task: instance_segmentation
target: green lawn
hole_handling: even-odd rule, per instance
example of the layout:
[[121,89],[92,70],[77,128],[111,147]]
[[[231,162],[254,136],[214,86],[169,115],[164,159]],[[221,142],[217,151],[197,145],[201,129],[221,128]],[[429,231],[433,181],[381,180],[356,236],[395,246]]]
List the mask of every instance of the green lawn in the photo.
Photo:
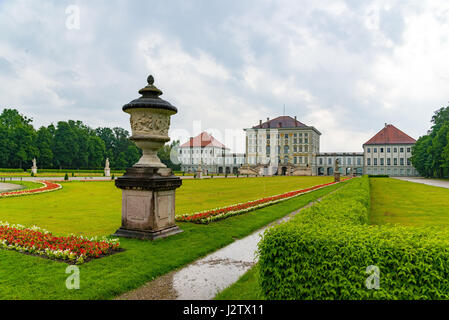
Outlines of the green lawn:
[[183,186],[177,191],[176,210],[177,214],[189,213],[201,210],[210,209],[258,199],[264,197],[283,193],[333,181],[333,177],[287,177],[282,177],[235,178],[227,178],[195,180],[183,180]]
[[371,206],[370,223],[375,224],[395,223],[410,226],[434,226],[449,227],[449,189],[436,187],[389,178],[370,178],[371,198]]
[[[184,232],[168,238],[155,241],[145,241],[121,238],[121,245],[125,251],[100,259],[94,260],[80,266],[81,288],[77,290],[67,290],[65,286],[67,264],[6,250],[0,250],[0,299],[108,299],[135,288],[156,277],[187,264],[252,232],[324,195],[341,185],[334,185],[275,205],[207,225],[198,225],[187,223],[178,224]],[[34,224],[59,234],[109,235],[119,227],[121,218],[120,207],[120,191],[110,182],[71,182],[65,184],[62,190],[44,194],[5,199],[0,199],[0,221],[30,225]],[[182,188],[191,188],[192,193],[205,192],[201,184],[209,184],[209,190],[214,188],[209,180],[186,182]],[[291,178],[297,182],[292,189],[315,185],[317,181],[312,178],[305,177],[301,179]],[[221,185],[227,181],[236,188],[241,183],[248,188],[248,179],[232,179],[220,181],[216,180],[216,184]],[[187,206],[190,198],[179,193],[177,204]],[[208,200],[207,195],[201,194],[205,205],[214,205]],[[283,182],[291,187],[290,182],[283,177]],[[281,189],[279,183],[275,193]],[[222,191],[223,196],[227,195]]]
[[253,267],[243,275],[239,279],[238,281],[218,294],[214,299],[217,300],[265,300],[262,292],[259,285],[258,280],[258,268],[256,264],[254,267]]
[[[28,196],[17,198],[0,199],[0,220],[27,225],[36,225],[54,232],[63,234],[74,233],[82,235],[108,235],[113,233],[119,226],[121,219],[121,190],[115,187],[114,183],[110,181],[100,182],[74,182],[62,183],[64,189],[44,194]],[[198,211],[255,199],[266,196],[303,188],[322,183],[329,182],[330,178],[300,177],[278,177],[278,178],[253,178],[231,179],[184,180],[182,187],[178,189],[176,196],[176,210],[178,214]],[[273,187],[269,183],[269,179],[273,182]]]

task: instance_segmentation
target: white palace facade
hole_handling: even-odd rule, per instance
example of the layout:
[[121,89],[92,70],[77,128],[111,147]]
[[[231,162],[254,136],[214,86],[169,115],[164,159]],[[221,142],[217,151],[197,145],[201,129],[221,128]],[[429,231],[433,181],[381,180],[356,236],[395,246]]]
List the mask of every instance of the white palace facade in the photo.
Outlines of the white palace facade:
[[355,174],[360,175],[365,174],[403,176],[418,176],[418,172],[412,165],[410,160],[412,147],[416,141],[412,138],[389,123],[373,137],[362,146],[365,152],[348,152],[320,153],[320,138],[321,134],[315,127],[306,125],[298,121],[296,117],[282,116],[271,120],[268,118],[266,122],[259,121],[258,125],[244,129],[246,133],[246,155],[245,162],[239,170],[240,174],[261,175],[333,175],[336,159],[339,159],[340,173],[344,175]]

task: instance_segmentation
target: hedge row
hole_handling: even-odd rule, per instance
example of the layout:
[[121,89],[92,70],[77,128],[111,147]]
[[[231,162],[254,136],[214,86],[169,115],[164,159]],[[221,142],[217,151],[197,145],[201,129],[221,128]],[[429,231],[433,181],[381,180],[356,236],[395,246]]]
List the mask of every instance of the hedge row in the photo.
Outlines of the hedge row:
[[[104,173],[104,169],[102,170],[89,170],[65,169],[38,169],[37,172],[40,173],[68,173],[66,172],[73,173]],[[124,170],[110,170],[112,174],[113,173],[123,173],[126,171]],[[27,169],[26,172],[31,172],[31,169]]]
[[[267,230],[259,246],[260,285],[267,299],[449,299],[449,232],[436,227],[408,227],[392,225],[374,226],[367,225],[370,204],[369,181],[367,176],[351,181],[321,202],[305,210],[289,222]],[[374,274],[370,266],[378,267],[379,275]],[[380,280],[376,285],[375,277]]]
[[4,168],[0,168],[0,172],[12,172],[16,173],[17,172],[25,172],[25,170],[23,169],[14,169]]

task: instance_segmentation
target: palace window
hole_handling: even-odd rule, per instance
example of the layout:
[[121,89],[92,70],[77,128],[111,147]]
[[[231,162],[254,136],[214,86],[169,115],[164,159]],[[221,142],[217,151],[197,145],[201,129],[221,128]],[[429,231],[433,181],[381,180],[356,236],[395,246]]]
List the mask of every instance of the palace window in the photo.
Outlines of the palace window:
[[407,160],[407,166],[410,166],[411,165],[411,161],[409,157]]
[[401,158],[400,161],[400,165],[403,166],[404,164],[404,158]]
[[380,153],[383,153],[384,152],[384,148],[380,148]]
[[400,150],[401,154],[402,153],[404,152],[404,148],[401,147]]
[[284,154],[288,154],[289,150],[289,146],[287,145],[285,145],[284,148]]
[[394,165],[397,166],[398,164],[397,158],[394,158]]
[[382,157],[380,160],[380,165],[383,166],[384,164],[384,160]]
[[389,158],[387,158],[387,165],[390,166],[391,164],[391,159]]
[[394,153],[397,153],[397,148],[395,146],[394,151]]
[[387,149],[387,153],[390,153],[391,152],[391,148],[388,147]]
[[357,165],[361,165],[361,158],[357,158]]
[[377,148],[374,148],[373,151],[375,153],[377,153]]
[[411,152],[411,148],[409,146],[407,149],[407,153],[410,153]]
[[374,158],[373,160],[374,162],[375,167],[377,164],[377,158]]
[[371,148],[367,148],[367,153],[371,153]]
[[367,160],[367,165],[370,166],[371,164],[371,160],[369,157]]

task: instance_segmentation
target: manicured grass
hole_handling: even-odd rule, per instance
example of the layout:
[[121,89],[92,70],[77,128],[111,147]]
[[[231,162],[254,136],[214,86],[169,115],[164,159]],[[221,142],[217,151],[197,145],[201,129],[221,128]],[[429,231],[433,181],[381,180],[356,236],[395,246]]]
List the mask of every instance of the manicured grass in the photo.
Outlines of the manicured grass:
[[183,186],[177,191],[176,214],[190,213],[202,210],[211,209],[239,203],[279,194],[312,186],[327,183],[333,181],[333,177],[261,177],[257,178],[229,178],[194,180],[183,180]]
[[[26,226],[36,225],[57,234],[65,234],[74,233],[78,235],[108,235],[114,233],[121,223],[121,190],[115,187],[113,181],[97,182],[81,182],[73,181],[68,183],[61,183],[64,188],[53,193],[27,196],[16,198],[0,199],[0,220],[22,224]],[[178,189],[176,196],[176,207],[177,213],[193,212],[260,198],[267,195],[271,195],[307,187],[321,183],[323,179],[315,179],[315,177],[280,177],[272,179],[273,187],[269,186],[270,178],[260,178],[201,180],[184,180],[182,187]],[[324,183],[330,180],[324,179]]]
[[[241,238],[277,219],[338,188],[342,184],[330,186],[275,205],[207,225],[198,225],[184,222],[178,224],[184,232],[168,238],[155,241],[145,241],[129,239],[121,239],[121,246],[126,251],[80,265],[80,290],[66,290],[65,283],[68,276],[65,272],[67,264],[5,250],[0,250],[0,299],[108,299],[138,287],[158,276],[187,264],[208,253],[231,243],[237,238]],[[83,183],[79,182],[64,183],[64,189],[57,192],[13,199],[0,199],[0,220],[28,225],[34,223],[55,233],[69,233],[106,235],[115,231],[120,225],[120,191],[114,189],[112,183],[104,182]]]
[[214,299],[217,300],[265,300],[262,292],[258,282],[259,275],[258,274],[258,266],[256,265],[242,275],[238,281],[218,294]]
[[370,178],[371,198],[371,204],[370,223],[378,225],[380,224],[391,223],[409,226],[438,226],[446,228],[449,227],[449,189],[410,182],[389,178]]

